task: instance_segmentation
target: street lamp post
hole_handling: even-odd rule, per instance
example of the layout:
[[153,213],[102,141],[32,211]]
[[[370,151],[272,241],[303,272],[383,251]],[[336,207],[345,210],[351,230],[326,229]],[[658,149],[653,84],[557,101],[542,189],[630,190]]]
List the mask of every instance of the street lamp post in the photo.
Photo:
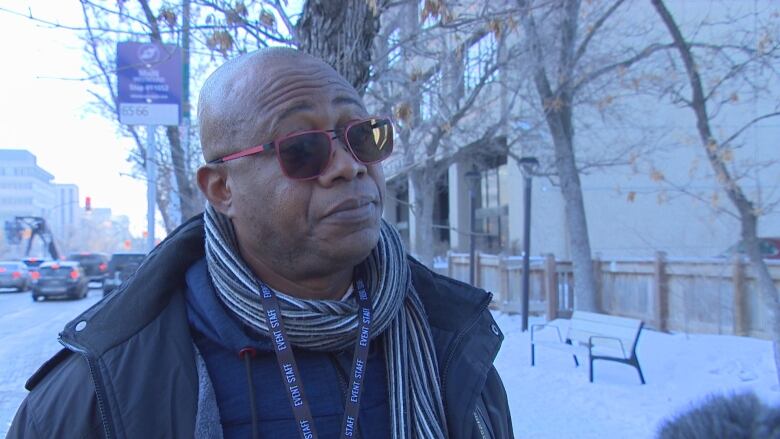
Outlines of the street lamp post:
[[522,331],[528,331],[529,308],[530,302],[529,294],[530,284],[530,234],[532,182],[532,177],[539,164],[538,160],[534,157],[522,157],[519,162],[524,178],[524,243],[523,260],[522,299],[523,303],[522,312]]
[[472,286],[475,284],[476,274],[476,266],[475,259],[476,250],[475,246],[476,222],[476,196],[477,186],[481,177],[476,165],[472,165],[472,169],[464,174],[469,186],[470,212],[470,224],[469,243],[470,247],[469,268],[469,282]]

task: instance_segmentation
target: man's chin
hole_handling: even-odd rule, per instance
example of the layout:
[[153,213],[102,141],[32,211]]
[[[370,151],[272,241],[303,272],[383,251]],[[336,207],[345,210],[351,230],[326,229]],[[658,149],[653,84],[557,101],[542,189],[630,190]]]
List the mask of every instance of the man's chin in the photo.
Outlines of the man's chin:
[[363,261],[377,245],[379,237],[379,226],[375,227],[367,227],[347,234],[330,242],[330,248],[325,250],[332,262],[340,265],[341,263],[355,265]]

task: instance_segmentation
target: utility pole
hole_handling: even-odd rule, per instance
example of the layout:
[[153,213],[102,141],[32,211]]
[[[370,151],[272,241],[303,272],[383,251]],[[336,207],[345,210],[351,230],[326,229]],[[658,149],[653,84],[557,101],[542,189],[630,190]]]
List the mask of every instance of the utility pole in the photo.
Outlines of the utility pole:
[[[190,0],[183,0],[182,6],[183,10],[182,17],[182,80],[182,123],[180,127],[180,138],[187,162],[189,164],[190,114],[190,19]],[[186,218],[181,219],[186,221]]]
[[147,183],[147,249],[150,253],[155,245],[155,218],[157,181],[156,146],[156,142],[155,135],[156,125],[146,125],[147,139],[146,165]]

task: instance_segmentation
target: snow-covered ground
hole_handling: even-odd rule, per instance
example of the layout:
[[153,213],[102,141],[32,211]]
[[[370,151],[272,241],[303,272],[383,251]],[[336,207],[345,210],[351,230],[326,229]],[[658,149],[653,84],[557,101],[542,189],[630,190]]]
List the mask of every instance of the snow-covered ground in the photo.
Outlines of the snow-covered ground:
[[[647,383],[642,386],[633,367],[612,362],[596,361],[594,365],[594,383],[589,383],[587,361],[576,367],[571,356],[563,352],[541,347],[536,349],[536,366],[530,367],[530,334],[521,332],[521,316],[495,313],[495,318],[505,334],[505,340],[495,364],[504,382],[508,395],[516,438],[554,438],[601,439],[622,438],[641,439],[654,437],[661,421],[688,409],[711,393],[727,394],[751,390],[771,404],[780,404],[780,392],[777,385],[771,345],[768,341],[742,337],[692,334],[667,334],[649,330],[642,331],[636,352]],[[531,323],[542,323],[541,319],[532,319]]]
[[[682,410],[711,393],[753,390],[769,403],[780,404],[780,391],[777,386],[770,342],[762,340],[730,336],[665,334],[644,329],[638,347],[638,355],[648,384],[641,386],[634,368],[616,363],[596,362],[594,384],[588,383],[587,363],[576,368],[571,357],[555,350],[538,348],[535,367],[530,366],[529,334],[521,332],[520,316],[496,314],[496,318],[506,337],[496,363],[508,393],[516,437],[536,439],[553,438],[601,439],[622,438],[653,438],[660,421]],[[40,364],[60,348],[55,338],[65,323],[100,298],[100,291],[92,290],[86,300],[33,303],[28,293],[0,293],[0,437],[4,437],[18,405],[25,396],[24,383]]]

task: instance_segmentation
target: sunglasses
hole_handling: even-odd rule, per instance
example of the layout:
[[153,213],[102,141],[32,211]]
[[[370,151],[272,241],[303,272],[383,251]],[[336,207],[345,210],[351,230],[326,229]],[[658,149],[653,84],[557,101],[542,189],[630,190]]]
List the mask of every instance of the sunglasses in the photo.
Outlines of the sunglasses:
[[330,130],[311,130],[292,133],[265,144],[246,149],[208,162],[210,164],[222,163],[269,150],[274,149],[283,173],[290,179],[301,180],[313,179],[322,175],[332,160],[333,152],[333,140],[341,139],[352,155],[359,162],[368,165],[380,162],[391,155],[393,148],[393,126],[390,118],[368,118],[368,119],[352,121],[343,127]]

